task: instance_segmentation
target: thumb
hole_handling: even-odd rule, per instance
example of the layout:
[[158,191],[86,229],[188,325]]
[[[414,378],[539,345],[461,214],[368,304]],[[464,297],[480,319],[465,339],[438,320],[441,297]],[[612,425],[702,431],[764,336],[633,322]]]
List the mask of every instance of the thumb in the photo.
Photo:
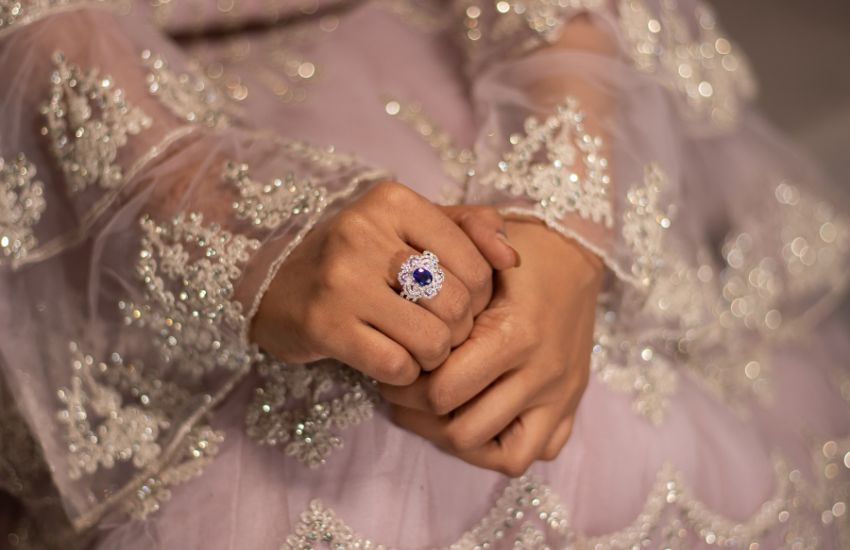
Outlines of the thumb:
[[440,206],[442,211],[465,232],[493,268],[497,270],[503,270],[519,266],[521,262],[520,255],[507,238],[504,221],[502,217],[494,208],[480,205],[458,205],[456,206]]

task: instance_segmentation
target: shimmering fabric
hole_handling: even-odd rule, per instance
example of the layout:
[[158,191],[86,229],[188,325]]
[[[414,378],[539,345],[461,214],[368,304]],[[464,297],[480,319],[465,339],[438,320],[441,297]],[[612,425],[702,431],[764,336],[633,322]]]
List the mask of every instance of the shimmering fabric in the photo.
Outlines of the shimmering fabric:
[[[629,548],[637,547],[840,548],[850,544],[850,379],[847,331],[829,316],[845,287],[850,249],[850,225],[813,168],[747,107],[755,89],[744,56],[725,38],[707,6],[693,0],[512,0],[138,3],[35,0],[0,0],[0,183],[0,412],[0,487],[18,500],[10,541],[66,548],[319,548],[410,547]],[[311,226],[390,173],[434,201],[496,203],[506,215],[533,216],[602,257],[610,273],[598,310],[591,380],[570,441],[559,458],[515,480],[469,466],[390,424],[369,380],[334,362],[284,366],[248,342],[248,326],[269,279]],[[611,37],[611,51],[585,51],[558,43],[577,15]]]

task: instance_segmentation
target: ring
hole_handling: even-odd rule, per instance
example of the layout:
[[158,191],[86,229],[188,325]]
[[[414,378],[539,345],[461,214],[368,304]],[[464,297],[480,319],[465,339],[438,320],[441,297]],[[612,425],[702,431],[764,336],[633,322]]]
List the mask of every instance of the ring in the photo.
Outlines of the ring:
[[402,288],[401,295],[405,299],[415,302],[422,298],[430,299],[437,295],[445,278],[444,273],[440,266],[437,256],[431,252],[426,250],[420,255],[411,255],[401,266],[398,276],[398,280]]

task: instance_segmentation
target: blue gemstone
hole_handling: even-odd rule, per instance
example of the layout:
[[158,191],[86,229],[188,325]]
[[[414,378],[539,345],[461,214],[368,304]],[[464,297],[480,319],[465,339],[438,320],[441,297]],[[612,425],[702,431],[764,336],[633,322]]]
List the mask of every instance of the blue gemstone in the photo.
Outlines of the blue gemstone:
[[415,282],[421,287],[429,285],[433,281],[433,276],[431,272],[424,268],[420,268],[415,269],[412,275]]

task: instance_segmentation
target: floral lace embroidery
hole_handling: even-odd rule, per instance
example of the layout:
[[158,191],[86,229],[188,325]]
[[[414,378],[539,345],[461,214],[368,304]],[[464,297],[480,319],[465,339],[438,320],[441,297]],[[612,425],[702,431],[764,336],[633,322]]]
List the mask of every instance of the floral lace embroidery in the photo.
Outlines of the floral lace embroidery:
[[[160,447],[157,441],[161,429],[166,427],[169,423],[159,408],[150,407],[150,395],[140,394],[137,405],[125,405],[120,391],[114,386],[102,380],[104,376],[115,376],[116,370],[104,363],[96,363],[92,357],[81,352],[76,344],[72,343],[71,347],[73,374],[70,388],[58,389],[58,398],[66,406],[58,413],[58,419],[65,427],[69,461],[68,475],[73,479],[78,479],[84,474],[94,474],[100,466],[111,468],[118,462],[132,461],[133,465],[139,468],[144,467],[160,455]],[[140,380],[135,366],[128,364],[126,370],[119,366],[127,382]]]
[[51,76],[51,98],[41,107],[47,123],[41,132],[49,138],[51,150],[63,171],[70,193],[78,193],[95,184],[104,189],[117,189],[124,181],[123,170],[116,162],[119,150],[128,142],[128,136],[136,135],[152,125],[152,120],[143,112],[128,102],[122,89],[115,87],[112,77],[100,75],[96,68],[84,73],[79,67],[67,62],[63,53],[57,51],[53,57],[55,68]]
[[[566,510],[555,493],[539,476],[527,475],[511,481],[486,517],[447,549],[452,550],[469,550],[507,546],[544,550],[547,537],[559,547],[582,549],[606,548],[623,550],[649,546],[680,548],[690,547],[695,540],[718,547],[755,548],[764,536],[774,529],[783,530],[786,540],[794,540],[807,523],[806,511],[801,505],[802,483],[798,471],[789,472],[784,462],[776,458],[774,466],[776,490],[746,522],[736,522],[710,510],[692,494],[683,481],[683,476],[668,464],[661,468],[640,512],[632,524],[616,532],[588,538],[570,527]],[[321,547],[343,550],[362,548],[387,548],[357,534],[318,500],[313,500],[282,548],[289,550]]]
[[282,178],[275,178],[267,185],[250,178],[248,165],[228,162],[223,173],[224,182],[235,187],[239,196],[232,204],[238,218],[250,221],[253,226],[271,229],[278,227],[293,216],[321,211],[325,207],[326,195],[324,187],[316,185],[311,179],[297,180],[295,174],[290,172]]
[[642,0],[622,0],[619,5],[620,27],[631,47],[630,53],[636,68],[644,72],[657,75],[662,83],[678,93],[695,116],[706,118],[721,126],[728,126],[735,122],[741,107],[741,98],[748,98],[754,95],[754,81],[745,59],[736,54],[730,41],[719,34],[715,17],[711,9],[703,3],[696,5],[696,24],[699,34],[695,37],[690,29],[690,24],[680,12],[676,0],[661,0],[660,13],[657,18]]
[[157,512],[161,508],[162,504],[171,499],[171,488],[201,475],[206,466],[212,462],[224,440],[224,436],[222,432],[214,430],[205,424],[193,428],[184,443],[184,451],[173,464],[166,467],[157,476],[149,478],[139,486],[133,495],[123,501],[123,507],[130,516],[136,519],[144,519],[150,514]]
[[256,369],[266,383],[255,390],[255,396],[246,413],[246,428],[249,436],[260,444],[279,447],[288,455],[311,467],[323,465],[334,449],[341,447],[342,442],[335,432],[358,424],[372,417],[375,399],[367,389],[368,381],[357,372],[333,362],[304,365],[288,365],[266,358]]
[[612,227],[613,221],[608,190],[610,182],[607,159],[601,154],[602,138],[591,136],[584,128],[584,114],[579,111],[577,101],[568,97],[555,113],[542,122],[533,117],[527,119],[524,126],[525,136],[511,135],[512,150],[506,153],[495,170],[482,176],[481,183],[518,195],[525,195],[537,202],[536,208],[549,221],[559,222],[567,213],[577,212],[581,217]]
[[149,50],[144,50],[141,55],[143,63],[149,71],[146,79],[149,92],[160,99],[162,103],[178,117],[188,122],[216,128],[229,126],[228,118],[223,112],[225,105],[224,97],[214,85],[198,72],[192,71],[188,73],[174,74],[163,57],[154,54]]
[[667,213],[662,211],[659,205],[659,196],[666,184],[666,177],[657,164],[651,164],[646,168],[643,185],[632,188],[627,194],[628,207],[624,214],[622,231],[624,242],[633,251],[635,258],[631,267],[631,274],[645,287],[650,287],[655,280],[661,262],[664,231],[671,226],[671,220]]
[[0,156],[0,266],[7,259],[13,263],[26,257],[29,251],[38,244],[33,232],[33,228],[39,221],[46,207],[42,182],[35,180],[36,172],[35,166],[22,154],[13,160],[8,162]]
[[249,363],[255,355],[252,349],[237,336],[224,336],[227,328],[237,335],[242,335],[245,322],[241,304],[233,300],[234,282],[242,275],[238,265],[247,261],[250,251],[260,248],[259,241],[225,231],[216,224],[204,225],[202,215],[198,213],[176,215],[169,224],[158,225],[146,215],[140,222],[143,238],[135,272],[145,287],[144,303],[120,302],[127,324],[148,328],[155,337],[155,342],[167,362],[178,361],[181,368],[197,376],[217,367],[237,369]]
[[600,304],[597,313],[594,335],[594,344],[591,355],[591,371],[612,390],[633,395],[634,411],[645,417],[655,425],[660,425],[664,419],[669,403],[669,399],[676,391],[678,384],[678,376],[673,366],[665,356],[657,352],[652,342],[632,341],[615,332],[616,313],[605,308],[604,304]]

